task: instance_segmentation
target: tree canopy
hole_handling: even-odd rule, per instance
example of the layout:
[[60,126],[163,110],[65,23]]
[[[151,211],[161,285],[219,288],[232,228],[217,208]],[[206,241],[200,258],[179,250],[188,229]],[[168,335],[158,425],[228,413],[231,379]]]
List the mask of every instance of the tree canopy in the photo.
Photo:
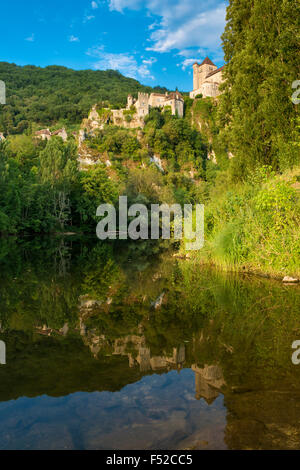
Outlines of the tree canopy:
[[59,66],[50,66],[43,68],[32,66],[20,66],[0,61],[0,79],[6,83],[7,105],[0,108],[0,130],[5,133],[12,134],[20,134],[27,130],[31,130],[34,123],[40,126],[49,126],[59,122],[69,126],[81,123],[82,119],[86,117],[92,105],[98,102],[108,102],[114,107],[124,106],[129,93],[135,95],[139,92],[165,92],[166,90],[159,87],[153,88],[144,86],[134,79],[125,77],[115,70],[99,71],[87,70],[77,71]]
[[295,122],[298,111],[292,100],[292,83],[300,77],[300,48],[299,33],[300,5],[297,0],[250,0],[230,0],[227,12],[227,22],[223,38],[226,65],[224,73],[225,80],[224,93],[221,98],[220,118],[223,129],[223,138],[227,140],[228,146],[236,158],[234,162],[238,176],[246,173],[249,167],[266,164],[279,168],[283,166],[287,160],[291,163],[299,163],[299,154],[292,142],[295,138]]

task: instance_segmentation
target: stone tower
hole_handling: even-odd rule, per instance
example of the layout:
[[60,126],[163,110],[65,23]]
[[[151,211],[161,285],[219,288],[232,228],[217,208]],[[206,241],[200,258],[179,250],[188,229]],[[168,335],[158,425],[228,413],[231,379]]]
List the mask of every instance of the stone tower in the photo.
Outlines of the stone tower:
[[145,93],[138,93],[138,99],[136,103],[136,107],[138,115],[141,116],[145,116],[149,114],[149,101],[150,97],[149,94]]
[[131,96],[133,95],[128,95],[127,102],[127,109],[129,110],[134,103],[135,102],[133,97]]
[[196,90],[200,88],[204,82],[208,74],[214,71],[215,70],[217,70],[217,67],[207,56],[201,64],[195,63],[194,62],[193,69],[193,74],[194,90]]

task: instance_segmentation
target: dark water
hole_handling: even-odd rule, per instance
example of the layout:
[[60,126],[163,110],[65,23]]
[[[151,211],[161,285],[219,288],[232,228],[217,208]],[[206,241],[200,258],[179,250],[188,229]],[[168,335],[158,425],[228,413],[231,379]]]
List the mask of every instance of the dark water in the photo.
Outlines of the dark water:
[[44,239],[24,242],[10,239],[0,241],[0,339],[6,343],[6,365],[0,365],[0,449],[296,449],[300,447],[300,367],[292,364],[292,342],[300,338],[300,290],[298,286],[282,286],[279,282],[236,275],[225,275],[187,261],[177,260],[156,245],[140,244],[112,246],[85,240]]

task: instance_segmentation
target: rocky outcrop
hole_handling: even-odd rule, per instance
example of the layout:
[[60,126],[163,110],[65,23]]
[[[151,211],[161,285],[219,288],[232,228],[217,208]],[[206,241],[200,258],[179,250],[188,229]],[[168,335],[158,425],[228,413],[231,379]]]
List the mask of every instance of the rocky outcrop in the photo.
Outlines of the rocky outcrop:
[[152,157],[150,157],[150,163],[154,163],[157,168],[163,173],[164,173],[164,170],[161,159],[159,156],[155,155]]
[[151,303],[151,307],[156,310],[160,308],[162,305],[165,295],[165,293],[162,293],[155,301]]
[[289,276],[285,276],[283,280],[283,283],[290,284],[295,284],[299,283],[299,279],[298,278],[294,278]]

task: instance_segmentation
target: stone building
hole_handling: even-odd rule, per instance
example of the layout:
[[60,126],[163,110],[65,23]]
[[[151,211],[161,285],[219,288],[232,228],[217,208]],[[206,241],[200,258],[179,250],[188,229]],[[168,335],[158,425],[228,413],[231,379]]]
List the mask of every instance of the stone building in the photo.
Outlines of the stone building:
[[40,130],[35,133],[36,138],[38,138],[42,140],[50,140],[51,136],[51,133],[49,129],[42,129],[44,130]]
[[181,119],[184,114],[184,99],[179,91],[169,92],[171,93],[166,92],[165,94],[154,93],[150,94],[144,93],[138,93],[138,99],[136,100],[130,95],[128,96],[127,109],[130,109],[133,105],[136,108],[138,116],[143,117],[147,116],[149,114],[150,108],[158,107],[163,108],[170,107],[173,116],[177,114]]
[[174,92],[168,92],[164,94],[153,93],[151,94],[139,92],[137,100],[132,95],[128,95],[126,108],[122,109],[117,109],[103,108],[100,115],[97,110],[97,105],[95,104],[91,110],[87,119],[84,120],[82,124],[82,129],[86,129],[87,133],[93,135],[94,131],[99,129],[103,129],[104,125],[111,123],[117,126],[121,126],[130,129],[143,128],[145,124],[145,118],[149,113],[151,108],[169,108],[173,116],[174,115],[178,115],[178,117],[183,118],[184,114],[184,99],[178,90]]
[[225,66],[218,68],[207,56],[201,64],[199,64],[196,61],[193,66],[193,91],[189,93],[191,98],[194,98],[198,95],[202,94],[203,97],[216,97],[220,95],[219,86],[223,81],[222,73]]
[[131,106],[135,106],[137,113],[139,117],[144,117],[148,115],[149,113],[150,102],[150,98],[149,94],[145,93],[138,93],[138,98],[139,99],[135,100],[131,97],[128,97],[128,100],[127,109],[131,109],[128,106],[132,99],[134,101],[133,102]]
[[50,140],[51,138],[52,137],[57,136],[62,138],[64,142],[66,142],[68,138],[68,135],[65,129],[66,128],[63,128],[56,131],[52,132],[48,129],[46,129],[40,130],[35,133],[35,137],[40,139],[43,140]]

